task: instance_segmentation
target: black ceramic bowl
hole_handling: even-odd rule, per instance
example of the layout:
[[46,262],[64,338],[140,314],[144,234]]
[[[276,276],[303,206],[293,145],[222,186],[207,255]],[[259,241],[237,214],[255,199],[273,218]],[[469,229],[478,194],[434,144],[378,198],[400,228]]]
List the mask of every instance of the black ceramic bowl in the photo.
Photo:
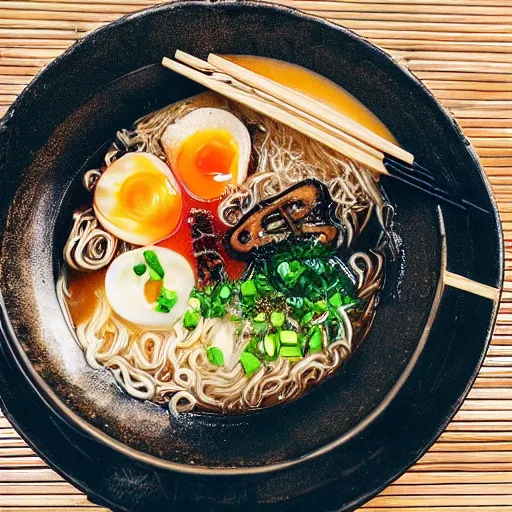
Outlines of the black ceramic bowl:
[[[124,18],[89,35],[48,66],[22,93],[0,124],[0,173],[2,338],[1,392],[4,409],[24,437],[46,460],[98,502],[119,510],[349,510],[369,498],[412,464],[438,436],[465,397],[484,356],[495,319],[503,265],[502,241],[497,212],[486,180],[473,151],[455,123],[420,82],[379,49],[345,29],[289,9],[257,3],[193,1],[160,6]],[[488,215],[475,215],[444,205],[391,179],[382,183],[396,211],[394,234],[400,245],[400,257],[388,264],[386,281],[373,329],[353,358],[335,377],[294,403],[246,415],[187,414],[175,421],[160,407],[130,398],[116,386],[110,373],[88,367],[61,314],[55,292],[63,244],[69,231],[73,196],[79,186],[77,178],[99,148],[140,116],[198,92],[198,86],[160,66],[162,56],[172,56],[177,48],[205,57],[208,52],[259,55],[285,60],[312,69],[344,87],[376,114],[421,164],[432,170],[441,186],[489,211]],[[493,298],[487,298],[449,286],[446,270],[488,286]]]

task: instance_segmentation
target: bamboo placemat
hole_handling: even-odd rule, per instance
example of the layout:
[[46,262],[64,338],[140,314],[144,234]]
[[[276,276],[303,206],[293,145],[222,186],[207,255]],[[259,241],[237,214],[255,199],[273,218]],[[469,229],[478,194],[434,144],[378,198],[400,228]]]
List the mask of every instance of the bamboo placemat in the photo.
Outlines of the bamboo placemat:
[[[440,439],[412,469],[362,508],[366,512],[388,512],[392,510],[408,512],[512,512],[512,102],[512,0],[355,0],[321,1],[281,0],[286,3],[345,25],[378,44],[400,59],[433,90],[436,95],[453,113],[476,149],[492,184],[502,217],[506,248],[506,279],[498,322],[489,353],[474,387],[462,408]],[[0,0],[0,116],[40,68],[89,31],[124,14],[158,3],[152,0]],[[46,466],[17,435],[5,418],[0,417],[0,511],[31,512],[105,510],[94,506],[79,492]]]

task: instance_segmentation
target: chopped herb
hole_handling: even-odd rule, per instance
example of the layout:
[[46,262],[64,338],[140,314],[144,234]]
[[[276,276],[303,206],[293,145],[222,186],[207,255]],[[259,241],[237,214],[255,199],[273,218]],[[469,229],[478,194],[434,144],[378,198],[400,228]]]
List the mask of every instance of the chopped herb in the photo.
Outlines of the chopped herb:
[[304,299],[304,306],[308,308],[309,309],[313,309],[314,307],[314,305],[312,301],[310,301],[306,296]]
[[189,310],[184,314],[183,324],[185,328],[190,329],[190,330],[195,328],[198,324],[201,318],[201,313],[197,310]]
[[322,351],[322,333],[319,327],[315,326],[312,330],[309,340],[309,353],[313,354]]
[[[237,323],[236,332],[238,337],[248,326],[252,339],[243,352],[251,355],[258,361],[257,368],[261,366],[262,361],[274,360],[283,350],[284,357],[294,360],[308,353],[315,353],[322,350],[324,341],[331,342],[343,335],[343,323],[339,309],[357,304],[352,276],[338,257],[334,249],[315,243],[295,244],[283,243],[278,250],[255,260],[251,268],[251,278],[236,282],[220,282],[194,289],[189,300],[189,311],[183,324],[188,328],[194,328],[202,318],[225,318]],[[151,266],[148,271],[156,273]],[[248,374],[252,374],[249,366]],[[244,358],[250,360],[246,354]]]
[[343,305],[343,299],[340,293],[338,292],[335,293],[335,294],[331,296],[329,300],[329,304],[333,307],[337,308]]
[[270,321],[273,326],[278,328],[283,326],[285,322],[285,315],[283,312],[279,311],[273,311],[270,317]]
[[249,352],[245,351],[241,355],[240,361],[245,372],[247,377],[250,378],[253,374],[259,370],[261,366],[261,362],[256,356]]
[[254,319],[255,322],[265,322],[266,320],[266,314],[263,312],[261,312],[255,316]]
[[271,358],[273,358],[277,353],[278,345],[279,341],[278,343],[277,335],[273,334],[269,334],[265,336],[264,341],[264,345],[265,353]]
[[256,287],[259,293],[270,293],[274,291],[273,285],[269,284],[267,276],[263,274],[257,274],[254,280],[255,280]]
[[145,264],[141,263],[134,266],[133,269],[134,273],[138,276],[141,276],[146,272],[147,268]]
[[280,349],[280,355],[285,358],[290,359],[297,360],[301,358],[302,354],[299,346],[282,346]]
[[188,305],[193,309],[199,309],[201,306],[201,302],[198,298],[194,297],[191,297],[188,302]]
[[254,297],[257,293],[256,286],[254,280],[249,280],[242,283],[240,288],[241,294],[244,297]]
[[150,280],[154,281],[158,281],[162,280],[162,279],[158,273],[156,272],[151,268],[149,268]]
[[293,287],[297,282],[301,276],[306,270],[306,267],[302,265],[299,261],[293,260],[290,264],[286,261],[281,263],[277,266],[277,271],[280,276],[285,284],[289,287]]
[[176,291],[167,289],[166,288],[162,288],[160,293],[157,299],[157,306],[155,307],[155,311],[165,313],[169,313],[173,307],[174,307],[178,300],[178,296]]
[[245,352],[249,352],[253,354],[259,353],[258,352],[258,350],[259,338],[256,336],[251,339],[251,340],[248,344],[245,349]]
[[298,337],[296,332],[284,330],[279,333],[281,343],[284,345],[296,345],[298,341]]
[[267,330],[267,324],[264,322],[253,322],[253,324],[252,325],[255,332],[263,332]]
[[317,301],[314,305],[314,308],[315,312],[325,312],[327,309],[327,305],[325,301],[326,300],[319,300],[321,301]]
[[223,300],[224,301],[228,300],[231,295],[231,288],[227,285],[225,284],[220,288],[219,293],[219,298]]
[[207,348],[206,352],[208,360],[210,363],[216,366],[222,366],[224,363],[224,358],[223,353],[221,349],[217,347],[212,346],[208,348]]
[[303,316],[301,320],[301,324],[305,326],[306,325],[310,323],[314,316],[314,313],[312,312],[308,312]]
[[286,277],[290,272],[291,271],[290,266],[290,265],[286,260],[278,265],[277,270],[278,273],[284,281]]
[[[150,276],[152,280],[159,280],[164,278],[165,274],[164,270],[155,251],[151,250],[146,250],[143,254],[145,260],[150,270]],[[155,279],[156,275],[159,277]]]

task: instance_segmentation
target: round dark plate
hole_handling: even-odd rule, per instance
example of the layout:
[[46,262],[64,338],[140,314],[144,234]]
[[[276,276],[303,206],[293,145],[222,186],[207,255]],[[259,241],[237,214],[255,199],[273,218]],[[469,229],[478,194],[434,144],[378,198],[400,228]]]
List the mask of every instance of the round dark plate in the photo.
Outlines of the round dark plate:
[[[420,82],[379,49],[345,29],[289,9],[259,3],[189,1],[156,7],[124,18],[90,34],[49,65],[22,93],[0,124],[0,212],[3,232],[0,259],[2,356],[0,392],[5,412],[23,436],[49,463],[97,502],[118,510],[349,510],[368,499],[417,460],[439,435],[466,396],[484,356],[494,324],[502,281],[503,249],[498,215],[487,181],[471,147],[455,123]],[[120,127],[129,127],[139,116],[200,91],[199,87],[159,66],[162,56],[172,56],[177,48],[205,58],[208,52],[261,55],[285,60],[316,71],[344,87],[376,114],[421,164],[431,170],[440,186],[488,211],[482,214],[445,205],[397,181],[383,179],[383,186],[396,210],[393,232],[401,254],[388,264],[386,281],[373,329],[353,358],[336,376],[294,403],[244,415],[188,414],[174,420],[161,408],[129,398],[114,382],[110,372],[91,370],[73,339],[57,303],[54,286],[79,184],[77,178]],[[470,281],[477,283],[477,294],[464,291]]]

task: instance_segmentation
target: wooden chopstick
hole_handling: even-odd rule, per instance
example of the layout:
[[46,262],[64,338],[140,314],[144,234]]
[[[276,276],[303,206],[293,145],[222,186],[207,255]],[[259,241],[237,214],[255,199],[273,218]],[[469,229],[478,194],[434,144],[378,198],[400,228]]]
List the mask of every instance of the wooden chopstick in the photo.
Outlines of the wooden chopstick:
[[317,100],[267,78],[215,54],[209,54],[208,63],[239,81],[280,100],[307,114],[320,119],[331,126],[355,138],[372,147],[411,165],[414,163],[414,156],[410,153],[366,128],[350,118],[336,111],[327,105]]
[[[242,104],[256,111],[288,126],[320,142],[334,150],[360,163],[381,174],[389,174],[381,158],[359,148],[324,130],[317,125],[304,118],[296,115],[278,105],[256,95],[214,78],[174,60],[164,57],[161,63],[166,67],[216,92]],[[193,60],[189,56],[189,63]],[[199,61],[194,63],[199,65]]]
[[199,71],[209,72],[213,78],[223,81],[238,88],[257,95],[262,98],[286,110],[294,115],[302,118],[310,123],[315,125],[326,132],[339,138],[345,142],[354,146],[381,160],[385,157],[384,153],[368,145],[364,142],[321,120],[317,117],[308,112],[301,110],[290,104],[263,91],[257,89],[232,77],[232,75],[225,73],[209,63],[182,51],[178,50],[175,55],[175,59],[184,63]]

